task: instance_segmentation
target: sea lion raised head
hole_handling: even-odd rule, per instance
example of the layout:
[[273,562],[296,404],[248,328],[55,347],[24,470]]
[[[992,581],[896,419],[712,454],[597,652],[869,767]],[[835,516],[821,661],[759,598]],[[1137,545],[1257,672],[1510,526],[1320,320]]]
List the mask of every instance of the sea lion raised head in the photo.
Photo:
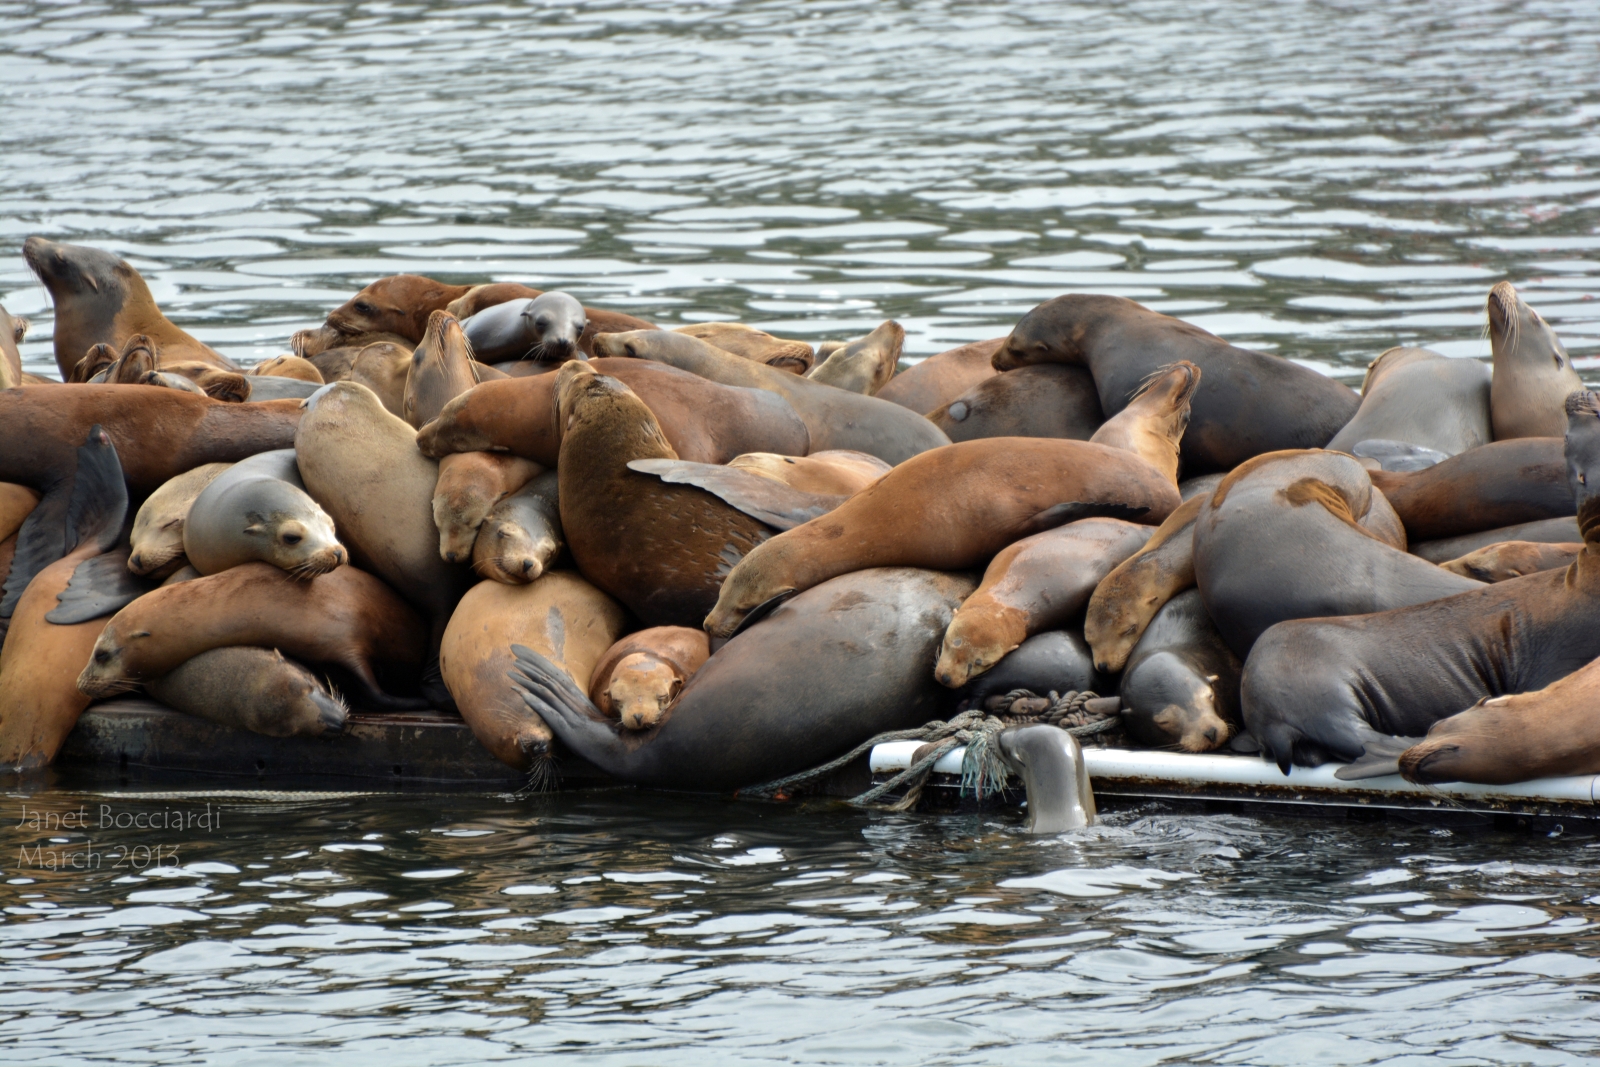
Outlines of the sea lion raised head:
[[1076,739],[1064,730],[1051,725],[1033,725],[1006,730],[999,734],[998,745],[1005,762],[1023,777],[1028,799],[1028,832],[1032,834],[1055,834],[1089,825],[1097,821],[1097,810],[1081,748]]
[[1133,452],[1177,483],[1181,441],[1190,419],[1191,401],[1201,379],[1200,369],[1192,363],[1181,360],[1153,374],[1119,413],[1107,420],[1091,437],[1090,441]]
[[1493,357],[1493,374],[1490,387],[1490,413],[1494,439],[1501,440],[1518,437],[1559,436],[1564,431],[1563,400],[1570,393],[1583,387],[1560,339],[1546,321],[1522,300],[1514,286],[1504,280],[1492,288],[1487,299],[1488,331]]
[[522,314],[531,324],[535,345],[530,354],[530,358],[550,362],[561,362],[584,358],[578,347],[579,339],[588,325],[584,306],[569,294],[558,292],[546,292],[535,298],[523,309]]
[[412,354],[402,402],[402,416],[415,428],[419,428],[436,417],[446,404],[477,384],[472,371],[473,350],[458,320],[443,311],[435,311],[430,315],[424,336]]

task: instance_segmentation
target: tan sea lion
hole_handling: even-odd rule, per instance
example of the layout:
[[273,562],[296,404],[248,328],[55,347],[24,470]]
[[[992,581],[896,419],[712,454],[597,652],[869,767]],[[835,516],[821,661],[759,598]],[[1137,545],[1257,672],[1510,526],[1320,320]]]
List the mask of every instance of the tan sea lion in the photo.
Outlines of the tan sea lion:
[[377,396],[385,409],[398,418],[405,418],[404,398],[414,353],[413,345],[380,342],[360,348],[351,364],[348,373],[341,379],[366,386]]
[[497,503],[479,528],[473,547],[473,569],[480,576],[507,584],[524,584],[534,581],[552,565],[565,544],[561,528],[558,495],[559,475],[554,471],[546,471]]
[[416,614],[383,582],[354,566],[343,566],[304,582],[269,564],[252,561],[216,574],[160,588],[139,598],[114,615],[101,634],[77,681],[79,689],[90,697],[106,697],[163,675],[203,652],[225,646],[273,647],[303,662],[333,665],[347,671],[362,703],[379,708],[418,708],[427,702],[385,693],[374,665],[388,665],[404,676],[415,677],[427,655],[426,629]]
[[730,322],[703,322],[674,327],[673,331],[701,339],[720,349],[771,367],[800,375],[804,375],[811,370],[816,360],[816,354],[811,345],[803,341],[783,339],[749,326]]
[[12,316],[0,305],[0,389],[19,387],[23,380],[23,370],[19,346],[29,326],[28,319]]
[[463,597],[447,627],[440,650],[440,666],[444,681],[472,732],[490,753],[508,765],[524,771],[549,754],[550,730],[541,719],[524,705],[508,675],[515,665],[512,644],[533,646],[579,687],[586,690],[596,662],[625,633],[626,613],[620,605],[578,575],[558,570],[526,585],[507,585],[492,581],[479,582]]
[[336,536],[332,518],[305,492],[298,472],[294,449],[283,449],[247,458],[222,471],[197,495],[182,522],[183,555],[201,575],[210,575],[250,561],[266,562],[304,581],[343,565],[348,555]]
[[186,517],[195,500],[210,483],[233,464],[227,463],[204,464],[169,479],[145,500],[136,514],[130,537],[131,549],[127,567],[133,574],[160,579],[185,565],[183,534]]
[[920,414],[928,414],[959,398],[998,373],[992,365],[992,357],[1007,340],[1002,337],[960,346],[928,357],[896,375],[875,394],[878,398],[898,404]]
[[430,316],[425,334],[412,355],[402,401],[402,417],[416,429],[436,417],[444,405],[477,384],[471,368],[473,353],[459,322],[445,312],[437,311]]
[[832,352],[805,376],[810,380],[825,383],[851,392],[873,396],[894,376],[903,346],[905,331],[896,321],[887,320],[866,336],[850,342]]
[[1487,583],[1498,582],[1542,571],[1568,567],[1582,550],[1582,542],[1553,544],[1522,541],[1510,541],[1493,544],[1439,565],[1446,570]]
[[1062,364],[1042,364],[991,375],[949,403],[930,411],[926,416],[954,441],[1011,436],[1089,440],[1104,422],[1093,378],[1084,367]]
[[439,554],[447,562],[465,562],[471,557],[480,528],[498,503],[520,489],[544,470],[538,463],[505,453],[473,452],[447,455],[438,461],[438,478],[432,499],[432,513],[439,537]]
[[0,483],[0,541],[4,541],[16,533],[40,501],[40,493],[25,486],[8,483]]
[[1523,301],[1511,283],[1503,281],[1492,287],[1487,300],[1488,331],[1493,357],[1493,375],[1490,388],[1490,413],[1495,441],[1531,437],[1559,437],[1566,432],[1567,421],[1564,406],[1567,395],[1584,387],[1559,337],[1543,318]]
[[1031,635],[1065,627],[1079,614],[1103,577],[1149,541],[1153,528],[1117,519],[1089,518],[1019,540],[1000,551],[990,563],[977,590],[959,608],[944,636],[934,674],[940,684],[956,689],[993,667]]
[[169,321],[156,304],[142,276],[124,260],[112,254],[85,246],[57,243],[35,235],[24,242],[23,258],[49,291],[56,310],[53,333],[56,362],[64,381],[91,346],[103,342],[119,350],[133,335],[147,335],[162,362],[193,360],[232,370],[235,364]]
[[325,379],[316,365],[309,360],[290,354],[283,354],[263,361],[250,368],[246,374],[257,376],[278,376],[320,384],[325,384]]
[[778,481],[803,492],[819,494],[850,495],[876,480],[891,469],[890,465],[874,456],[850,450],[829,450],[800,457],[784,456],[773,453],[749,453],[732,458],[726,465]]
[[329,313],[323,325],[317,329],[296,331],[290,339],[295,355],[310,359],[331,348],[350,345],[371,334],[394,334],[414,346],[421,341],[429,316],[470,290],[471,286],[452,286],[419,275],[399,274],[378,279],[364,288],[344,304]]
[[602,714],[632,731],[655,728],[666,718],[681,691],[710,656],[709,639],[703,630],[681,627],[654,627],[626,636],[606,651],[595,668],[588,688],[591,700]]
[[357,356],[366,348],[375,344],[390,344],[402,349],[408,359],[416,344],[392,333],[363,334],[349,339],[345,343],[323,351],[313,356],[305,357],[323,377],[325,383],[348,379]]
[[318,737],[342,733],[349,712],[341,698],[327,689],[310,671],[273,649],[232,645],[203,652],[161,676],[147,681],[144,688],[156,701],[195,717],[270,737]]
[[877,566],[910,566],[959,571],[986,564],[1001,549],[1022,538],[1078,519],[1099,516],[1130,518],[1153,525],[1165,519],[1181,502],[1175,485],[1133,453],[1087,442],[1029,438],[993,438],[951,445],[909,459],[829,513],[779,535],[752,552],[730,572],[704,628],[715,636],[730,636],[782,600],[837,575]]
[[1121,672],[1129,655],[1153,617],[1168,600],[1194,585],[1192,529],[1201,509],[1211,495],[1208,490],[1186,500],[1168,516],[1142,548],[1111,570],[1098,584],[1087,602],[1084,636],[1093,651],[1095,667],[1105,673]]
[[1200,369],[1188,361],[1179,361],[1149,379],[1118,413],[1107,420],[1090,438],[1091,442],[1130,451],[1170,478],[1175,486],[1178,482],[1179,446],[1190,420],[1190,404],[1201,379]]

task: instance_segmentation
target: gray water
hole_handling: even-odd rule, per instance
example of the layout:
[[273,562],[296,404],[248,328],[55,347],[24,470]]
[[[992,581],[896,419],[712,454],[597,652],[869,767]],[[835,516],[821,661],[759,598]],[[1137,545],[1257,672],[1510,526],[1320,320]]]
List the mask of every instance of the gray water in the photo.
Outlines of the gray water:
[[[115,249],[138,265],[172,319],[241,361],[268,356],[374,276],[410,269],[453,281],[524,280],[664,323],[733,318],[807,340],[849,337],[895,317],[914,356],[1002,333],[1036,302],[1066,290],[1118,293],[1350,380],[1382,348],[1407,342],[1480,359],[1486,289],[1509,277],[1557,328],[1585,372],[1600,373],[1600,5],[1585,3],[1134,3],[1113,5],[817,2],[780,4],[0,4],[0,303],[36,323],[23,351],[30,370],[51,371],[49,302],[16,253],[28,233]],[[138,815],[195,821],[206,801],[134,802],[61,788],[0,798],[0,1056],[5,1062],[477,1064],[571,1054],[613,1063],[1279,1063],[1565,1063],[1600,1046],[1594,925],[1600,876],[1593,840],[1448,827],[1129,811],[1086,833],[1034,842],[1012,814],[908,817],[613,791],[543,797],[311,797],[288,804],[213,798],[221,826],[118,827]],[[84,827],[47,819],[82,809]]]

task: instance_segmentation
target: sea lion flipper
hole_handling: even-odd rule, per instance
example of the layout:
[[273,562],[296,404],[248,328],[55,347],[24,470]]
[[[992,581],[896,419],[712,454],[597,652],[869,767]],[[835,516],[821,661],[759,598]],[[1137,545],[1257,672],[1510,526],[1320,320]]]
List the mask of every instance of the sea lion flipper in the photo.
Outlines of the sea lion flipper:
[[84,560],[74,571],[67,587],[57,595],[58,606],[44,616],[46,621],[58,625],[72,625],[112,614],[160,584],[132,574],[127,568],[129,549],[121,548]]
[[627,779],[636,775],[640,761],[637,757],[643,742],[655,737],[660,729],[637,732],[624,731],[631,736],[621,737],[618,729],[607,721],[569,675],[535,650],[519,644],[510,646],[517,662],[516,669],[506,673],[525,705],[542,719],[570,750],[608,773]]
[[632,460],[627,463],[630,470],[659,477],[663,482],[692,485],[710,493],[741,512],[780,531],[789,529],[831,511],[846,499],[844,495],[814,494],[795,489],[781,482],[755,475],[740,468],[670,459],[653,458]]
[[1029,536],[1059,527],[1078,520],[1090,518],[1112,518],[1133,521],[1149,511],[1149,507],[1133,507],[1118,503],[1103,503],[1072,501],[1057,504],[1043,510],[1024,523],[1018,537]]
[[1365,741],[1363,755],[1333,772],[1338,780],[1354,781],[1400,774],[1399,759],[1402,753],[1420,742],[1422,738],[1385,735],[1374,735]]

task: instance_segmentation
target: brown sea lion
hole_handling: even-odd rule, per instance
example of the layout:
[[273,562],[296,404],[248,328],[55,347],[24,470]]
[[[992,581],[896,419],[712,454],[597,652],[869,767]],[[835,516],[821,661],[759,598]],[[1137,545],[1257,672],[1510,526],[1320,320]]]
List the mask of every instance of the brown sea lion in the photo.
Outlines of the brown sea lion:
[[1431,562],[1444,563],[1490,546],[1506,542],[1529,542],[1541,544],[1570,544],[1582,541],[1576,516],[1569,516],[1507,526],[1456,537],[1415,543],[1409,547],[1412,553]]
[[[645,360],[593,360],[597,372],[619,379],[646,402],[678,457],[696,462],[725,463],[741,454],[760,451],[799,456],[810,451],[811,440],[805,425],[787,402],[771,392],[720,385],[675,368]],[[417,446],[426,456],[439,457],[455,452],[506,451],[555,468],[561,444],[561,430],[556,418],[554,374],[484,383],[446,405],[440,416],[417,433]]]
[[939,683],[955,689],[988,670],[1035,633],[1066,627],[1081,611],[1101,579],[1149,541],[1153,528],[1117,519],[1090,518],[1028,537],[1007,546],[992,559],[977,590],[961,605],[944,636],[934,674]]
[[344,304],[329,313],[323,325],[317,329],[297,331],[290,339],[294,354],[310,360],[330,348],[350,345],[357,339],[370,334],[394,334],[413,345],[421,342],[429,316],[470,290],[472,286],[452,286],[419,275],[399,274],[378,279],[364,288]]
[[1210,494],[1208,490],[1184,500],[1157,529],[1145,546],[1109,572],[1099,583],[1088,600],[1084,625],[1085,640],[1093,648],[1095,668],[1106,673],[1120,672],[1150,622],[1165,603],[1194,584],[1193,526]]
[[290,354],[283,354],[263,361],[250,368],[246,373],[256,376],[278,376],[320,384],[325,384],[325,379],[316,365],[309,360]]
[[1490,412],[1495,441],[1532,437],[1558,437],[1566,432],[1567,420],[1564,405],[1567,395],[1584,387],[1559,337],[1544,319],[1523,301],[1511,283],[1503,281],[1493,286],[1487,300],[1488,330],[1493,359],[1493,376],[1490,391]]
[[658,727],[634,732],[606,719],[568,675],[532,649],[517,645],[516,683],[529,707],[540,713],[566,747],[620,780],[667,788],[710,791],[764,783],[835,758],[879,732],[912,727],[949,714],[950,694],[933,680],[928,667],[956,605],[974,586],[969,576],[905,568],[863,570],[825,582],[779,607],[765,623],[735,637],[702,665]]
[[361,348],[352,362],[348,373],[340,379],[366,386],[378,397],[385,410],[398,417],[405,419],[404,399],[415,349],[408,344],[397,344],[390,342],[381,342]]
[[323,377],[325,383],[348,379],[356,359],[365,348],[377,344],[390,344],[402,349],[408,359],[416,344],[392,333],[364,334],[348,339],[348,343],[325,350],[313,356],[305,357]]
[[473,555],[474,543],[481,526],[498,503],[520,489],[544,470],[538,463],[505,453],[473,452],[447,455],[438,461],[438,478],[432,498],[432,512],[439,536],[439,554],[447,562],[465,562]]
[[729,322],[703,322],[674,327],[673,331],[701,339],[727,352],[788,372],[803,375],[812,369],[817,357],[811,345],[803,341],[783,339],[746,325]]
[[0,305],[0,390],[21,386],[23,378],[23,370],[19,346],[28,328],[28,320],[10,315],[4,307]]
[[1223,746],[1243,728],[1238,697],[1242,665],[1215,628],[1196,589],[1189,589],[1172,598],[1157,612],[1130,655],[1119,686],[1124,725],[1137,742],[1151,747],[1174,747],[1184,752],[1206,752]]
[[473,354],[459,321],[439,310],[430,316],[425,334],[413,353],[402,400],[402,417],[416,429],[436,417],[444,405],[477,384],[471,369]]
[[749,453],[732,458],[726,465],[778,481],[803,492],[818,494],[850,495],[876,480],[892,468],[877,457],[849,450],[831,450],[800,457],[778,455],[774,453]]
[[1519,541],[1495,543],[1439,565],[1444,569],[1486,583],[1494,583],[1542,571],[1569,567],[1583,548],[1582,542],[1553,544]]
[[805,375],[810,380],[825,383],[851,392],[873,396],[894,376],[903,346],[905,331],[896,321],[887,320],[864,337],[850,342],[832,352]]
[[144,687],[153,699],[191,716],[271,737],[309,736],[318,737],[343,733],[349,711],[340,697],[327,689],[310,671],[273,649],[232,645],[203,652],[160,677],[148,680]]
[[948,438],[924,418],[888,402],[850,392],[744,360],[684,334],[655,330],[600,335],[595,344],[597,355],[643,359],[668,364],[726,385],[752,387],[773,392],[787,400],[808,428],[812,450],[848,449],[865,452],[893,464],[948,443]]
[[1410,542],[1438,540],[1514,524],[1573,515],[1573,504],[1560,437],[1540,437],[1496,442],[1481,446],[1424,469],[1407,472],[1369,471],[1372,484],[1381,490],[1403,522]]
[[1085,368],[1067,364],[1043,364],[991,375],[953,401],[929,412],[927,417],[954,441],[1011,436],[1089,440],[1104,421],[1093,379]]
[[36,491],[25,486],[8,483],[0,483],[0,541],[8,539],[19,530],[21,526],[37,505],[41,495]]
[[1185,361],[1179,361],[1150,378],[1128,402],[1126,407],[1101,425],[1090,438],[1090,442],[1122,449],[1134,453],[1178,484],[1179,445],[1189,424],[1191,401],[1200,383],[1201,373],[1198,367]]
[[577,575],[567,572],[550,572],[531,584],[513,586],[491,581],[480,582],[463,597],[447,627],[440,652],[440,665],[444,681],[472,732],[490,753],[511,767],[524,771],[549,754],[550,730],[539,717],[523,704],[509,676],[515,665],[512,644],[530,645],[565,673],[574,685],[586,689],[597,661],[625,632],[626,614],[620,605]]
[[24,242],[23,258],[49,291],[55,308],[53,339],[56,362],[64,381],[91,346],[103,342],[119,350],[132,335],[147,335],[163,363],[191,359],[228,369],[236,369],[231,361],[169,321],[156,304],[142,276],[124,260],[112,254],[85,246],[57,243],[35,235]]
[[745,557],[729,574],[704,628],[715,636],[730,636],[785,598],[843,573],[878,566],[910,566],[959,571],[983,565],[1004,547],[1027,536],[1082,518],[1104,516],[1134,519],[1153,525],[1163,520],[1181,503],[1175,486],[1133,453],[1085,442],[1029,438],[994,438],[955,444],[909,459],[823,516],[781,534]]
[[558,492],[559,477],[556,471],[545,471],[497,503],[479,528],[473,547],[473,569],[479,576],[508,584],[525,584],[533,581],[549,569],[565,545],[560,520]]
[[875,394],[880,399],[895,403],[921,414],[928,414],[958,399],[998,373],[992,365],[992,358],[1007,339],[1002,337],[961,346],[928,357],[896,375]]
[[74,384],[87,383],[99,378],[99,383],[104,383],[108,371],[116,362],[119,355],[119,349],[102,342],[89,347],[68,374],[64,375],[63,381]]
[[1183,469],[1190,474],[1229,470],[1250,457],[1277,450],[1321,447],[1354,416],[1360,400],[1351,389],[1284,358],[1238,348],[1193,325],[1162,315],[1119,296],[1072,294],[1048,300],[1023,316],[992,360],[1001,371],[1050,361],[1086,365],[1095,379],[1104,413],[1110,418],[1122,410],[1152,372],[1182,359],[1203,370],[1203,379],[1193,397],[1190,426],[1182,441]]
[[710,656],[709,639],[703,630],[671,626],[645,629],[622,638],[603,655],[596,666],[588,689],[590,699],[601,714],[630,730],[645,730],[661,725],[683,688]]
[[1370,363],[1362,388],[1360,406],[1349,422],[1326,444],[1329,450],[1349,452],[1362,442],[1373,439],[1406,442],[1453,455],[1492,441],[1489,414],[1490,369],[1474,359],[1452,359],[1423,348],[1398,347],[1386,350]]
[[347,671],[362,703],[379,708],[415,708],[427,705],[423,700],[391,696],[382,689],[374,665],[385,664],[413,678],[427,655],[426,628],[418,617],[384,582],[352,566],[343,566],[304,582],[269,564],[252,561],[214,575],[162,587],[139,598],[113,616],[98,639],[76,684],[90,697],[106,697],[167,673],[207,650],[228,646],[272,647],[304,662],[334,665]]
[[264,453],[242,460],[216,475],[194,499],[182,522],[183,556],[202,575],[210,575],[250,561],[266,562],[304,581],[343,565],[348,555],[335,534],[333,519],[303,490],[293,448]]
[[212,463],[202,465],[169,479],[145,500],[136,514],[130,537],[131,550],[127,566],[133,574],[161,579],[188,563],[184,556],[183,534],[185,519],[196,498],[217,477],[233,465],[229,463]]

